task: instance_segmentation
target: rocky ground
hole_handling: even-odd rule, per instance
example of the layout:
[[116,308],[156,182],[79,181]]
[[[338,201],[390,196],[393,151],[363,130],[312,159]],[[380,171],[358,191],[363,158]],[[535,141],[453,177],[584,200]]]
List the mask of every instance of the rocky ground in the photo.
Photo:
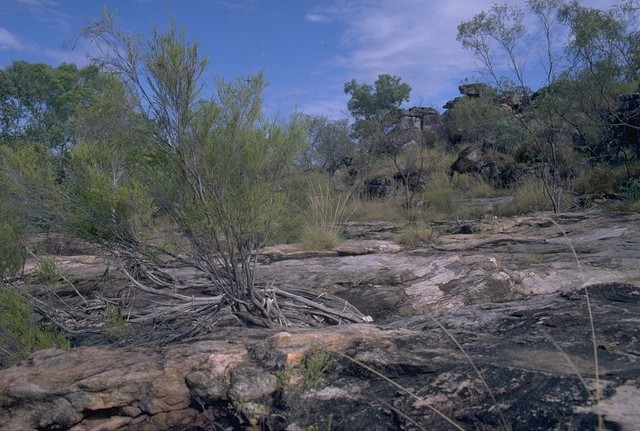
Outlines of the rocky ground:
[[[640,430],[640,214],[592,210],[584,213],[546,214],[455,223],[436,223],[432,228],[441,234],[428,244],[403,248],[392,240],[397,226],[386,223],[347,226],[352,238],[329,252],[309,252],[290,245],[265,249],[258,270],[262,282],[300,286],[338,295],[373,317],[375,322],[314,329],[215,328],[205,340],[156,348],[83,346],[69,351],[45,350],[0,373],[0,430],[32,429],[113,430],[233,430],[394,430],[398,429],[533,430]],[[55,256],[64,273],[99,295],[105,266],[97,257],[82,255]],[[592,339],[591,321],[595,330],[595,347]]]

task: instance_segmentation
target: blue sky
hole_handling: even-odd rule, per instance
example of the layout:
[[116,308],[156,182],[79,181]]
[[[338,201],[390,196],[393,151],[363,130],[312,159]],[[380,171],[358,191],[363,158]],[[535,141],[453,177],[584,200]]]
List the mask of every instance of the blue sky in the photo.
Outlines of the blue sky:
[[[48,63],[55,66],[63,62],[72,62],[81,66],[87,64],[87,55],[96,51],[89,43],[81,42],[73,51],[62,46],[79,31],[86,19],[98,19],[102,5],[116,14],[123,27],[131,32],[147,34],[153,25],[166,29],[172,16],[178,27],[186,29],[188,39],[199,38],[202,54],[212,61],[205,77],[211,84],[215,75],[229,79],[263,71],[270,83],[263,100],[268,115],[286,118],[296,109],[309,114],[323,114],[335,119],[348,117],[346,106],[348,98],[343,91],[344,83],[354,78],[359,82],[372,83],[382,72],[398,75],[412,87],[411,100],[406,106],[431,106],[439,109],[448,100],[458,96],[457,87],[463,79],[480,77],[471,53],[463,50],[456,40],[457,24],[492,6],[493,0],[157,0],[0,0],[0,67],[6,67],[14,60]],[[583,0],[582,4],[608,8],[612,0]],[[510,0],[523,5],[524,0]]]

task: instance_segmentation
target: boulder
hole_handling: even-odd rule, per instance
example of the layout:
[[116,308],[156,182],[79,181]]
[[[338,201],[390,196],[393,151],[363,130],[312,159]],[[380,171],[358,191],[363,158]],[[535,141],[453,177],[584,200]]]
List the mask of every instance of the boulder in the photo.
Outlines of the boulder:
[[478,145],[471,145],[460,152],[457,158],[451,166],[451,172],[462,173],[478,173],[482,170],[483,156],[482,146]]
[[364,186],[362,194],[365,198],[374,199],[380,199],[385,197],[391,194],[392,190],[392,182],[391,178],[385,177],[376,177],[364,181]]
[[467,97],[474,98],[480,97],[490,89],[489,85],[485,83],[468,83],[466,84],[462,84],[458,87],[460,94]]
[[408,130],[415,129],[421,132],[429,132],[436,131],[442,124],[442,120],[438,111],[434,108],[422,107],[413,107],[407,110],[401,110],[399,115],[400,117],[399,130]]
[[487,151],[486,148],[490,148],[494,145],[488,141],[483,144],[474,144],[467,147],[461,151],[456,159],[451,166],[450,170],[450,174],[456,173],[477,175],[495,186],[506,187],[516,183],[518,179],[526,173],[526,171],[518,168],[514,163],[508,163],[508,159],[503,155],[495,151]]

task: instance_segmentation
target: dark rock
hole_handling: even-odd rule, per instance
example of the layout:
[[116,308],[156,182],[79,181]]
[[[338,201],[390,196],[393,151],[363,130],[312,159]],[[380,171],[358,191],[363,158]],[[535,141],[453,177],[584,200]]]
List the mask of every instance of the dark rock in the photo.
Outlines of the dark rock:
[[459,91],[462,95],[467,97],[476,98],[481,96],[487,92],[490,88],[489,84],[481,83],[471,83],[467,84],[462,84],[458,86]]
[[462,225],[458,231],[457,233],[460,234],[467,235],[475,233],[475,232],[472,226],[468,225]]
[[458,157],[451,166],[450,173],[475,174],[496,187],[507,187],[516,183],[519,178],[526,173],[521,167],[511,163],[507,163],[504,156],[501,156],[499,152],[491,151],[491,145],[487,143],[481,145],[477,143],[466,148],[459,153]]
[[442,126],[442,120],[437,110],[433,108],[423,107],[413,107],[407,110],[401,110],[399,114],[400,119],[399,128],[401,130],[415,129],[422,132],[430,132],[436,130]]
[[461,151],[457,158],[451,166],[451,171],[459,173],[478,173],[481,171],[482,155],[482,147],[478,145],[472,145]]
[[385,177],[379,177],[370,179],[364,181],[364,185],[363,196],[367,198],[374,199],[378,199],[383,198],[387,196],[391,193],[392,187],[392,179]]

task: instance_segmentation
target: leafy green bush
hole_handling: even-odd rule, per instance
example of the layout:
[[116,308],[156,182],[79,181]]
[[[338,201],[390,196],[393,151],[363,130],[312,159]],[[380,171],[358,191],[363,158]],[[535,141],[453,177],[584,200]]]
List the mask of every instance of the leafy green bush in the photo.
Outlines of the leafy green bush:
[[0,280],[14,275],[20,271],[23,267],[26,256],[26,251],[21,237],[9,223],[5,222],[0,222]]
[[30,354],[38,350],[50,348],[57,348],[66,350],[70,348],[69,340],[62,334],[46,326],[38,326],[31,321],[32,310],[31,302],[17,290],[3,284],[0,288],[0,325],[0,367],[7,367],[20,360],[26,359]]
[[624,183],[627,177],[627,173],[624,166],[612,166],[608,164],[597,164],[586,171],[583,176],[576,181],[575,188],[576,192],[583,194],[603,195],[612,194],[619,190],[620,185]]
[[640,180],[638,177],[627,182],[626,186],[624,188],[625,194],[625,198],[630,201],[635,202],[640,201]]

